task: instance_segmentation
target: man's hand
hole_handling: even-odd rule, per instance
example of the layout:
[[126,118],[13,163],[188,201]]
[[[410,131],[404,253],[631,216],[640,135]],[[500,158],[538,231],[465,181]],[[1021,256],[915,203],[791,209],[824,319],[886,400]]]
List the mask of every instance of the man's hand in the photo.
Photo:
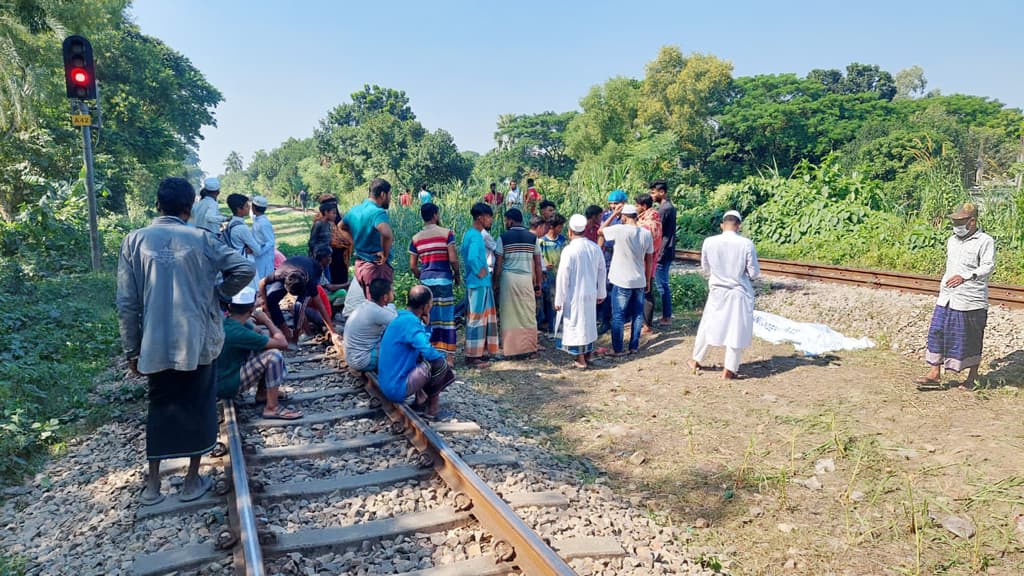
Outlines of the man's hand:
[[605,300],[604,298],[601,298],[597,299],[597,304],[602,304]]
[[481,269],[477,274],[478,279],[479,278],[483,278],[487,276],[488,272],[488,268],[485,266],[481,268]]
[[[293,344],[297,342],[297,337],[293,332],[289,326],[285,325],[282,330],[282,332],[288,342]],[[293,336],[296,336],[294,339]]]
[[560,305],[555,305],[554,308],[555,311],[560,311],[562,310],[562,306]]
[[383,251],[374,254],[376,259],[376,260],[375,264],[380,265],[381,265],[385,264],[386,260],[385,255]]
[[652,286],[650,281],[648,281],[645,288],[645,293],[650,293]]
[[128,363],[129,371],[133,374],[137,376],[142,376],[138,369],[138,357],[128,358]]
[[946,287],[954,288],[964,283],[965,281],[963,277],[959,275],[955,275],[948,279],[946,283]]

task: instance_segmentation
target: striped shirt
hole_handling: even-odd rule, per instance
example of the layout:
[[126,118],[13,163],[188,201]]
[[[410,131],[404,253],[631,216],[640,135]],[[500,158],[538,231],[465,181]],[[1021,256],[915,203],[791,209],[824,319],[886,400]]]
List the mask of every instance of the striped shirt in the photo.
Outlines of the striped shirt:
[[450,279],[453,277],[451,265],[449,259],[448,247],[455,244],[454,234],[451,230],[432,224],[428,224],[419,232],[413,236],[409,248],[409,253],[417,256],[421,266],[421,280],[440,278]]
[[503,257],[502,271],[520,274],[533,274],[534,255],[541,256],[541,250],[535,235],[521,226],[517,226],[509,229],[499,237],[495,253]]

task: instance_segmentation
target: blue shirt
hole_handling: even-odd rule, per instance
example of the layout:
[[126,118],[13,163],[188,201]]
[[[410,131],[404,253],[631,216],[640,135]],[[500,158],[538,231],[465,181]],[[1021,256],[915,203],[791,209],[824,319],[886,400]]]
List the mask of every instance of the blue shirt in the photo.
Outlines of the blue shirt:
[[354,207],[346,213],[343,220],[352,234],[354,245],[354,249],[357,259],[373,262],[378,260],[377,254],[383,251],[381,236],[376,227],[382,223],[390,223],[387,211],[380,207],[367,197],[361,204]]
[[445,357],[445,354],[434,348],[430,342],[430,332],[420,319],[408,310],[402,310],[386,328],[381,341],[378,380],[381,391],[389,400],[396,402],[402,401],[406,396],[406,382],[409,375],[421,358],[428,362]]
[[488,270],[487,275],[482,278],[478,276],[480,270],[487,267],[487,252],[483,237],[480,231],[472,226],[464,235],[460,250],[462,258],[466,265],[465,282],[467,288],[479,288],[491,285],[491,274]]

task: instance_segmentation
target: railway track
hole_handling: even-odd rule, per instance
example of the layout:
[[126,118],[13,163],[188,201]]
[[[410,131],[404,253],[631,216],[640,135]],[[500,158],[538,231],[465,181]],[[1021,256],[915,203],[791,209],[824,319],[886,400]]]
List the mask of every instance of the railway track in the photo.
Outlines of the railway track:
[[[783,260],[758,258],[763,274],[821,281],[866,286],[876,288],[933,295],[937,295],[940,278],[916,274],[860,269],[841,266],[792,262]],[[989,302],[1015,308],[1024,308],[1024,287],[1004,284],[989,284]],[[676,262],[691,262],[700,263],[700,252],[691,250],[676,250]]]
[[[529,491],[498,495],[473,469],[515,470],[520,464],[515,456],[482,449],[475,439],[482,429],[473,422],[427,423],[405,405],[389,402],[379,394],[373,374],[356,376],[341,368],[332,355],[303,353],[288,357],[290,404],[303,410],[304,418],[295,421],[265,420],[254,406],[222,402],[224,448],[213,458],[204,458],[205,466],[224,468],[214,490],[194,502],[185,503],[172,498],[137,511],[136,523],[166,526],[170,519],[204,537],[187,546],[167,546],[136,556],[131,573],[143,576],[193,570],[203,573],[268,574],[400,574],[423,576],[506,574],[576,574],[566,561],[578,558],[615,558],[626,553],[614,539],[603,537],[574,537],[548,543],[513,511],[527,507],[569,509],[572,503],[559,491]],[[180,473],[182,468],[171,465],[164,474]],[[459,547],[458,554],[442,551],[446,546]],[[435,566],[437,556],[453,561]]]

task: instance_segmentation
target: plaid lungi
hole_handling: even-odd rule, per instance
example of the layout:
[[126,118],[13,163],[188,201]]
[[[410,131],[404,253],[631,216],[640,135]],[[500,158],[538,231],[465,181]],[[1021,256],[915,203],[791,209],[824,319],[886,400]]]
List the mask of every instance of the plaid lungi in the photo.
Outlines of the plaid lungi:
[[266,388],[276,388],[283,383],[286,373],[286,369],[283,355],[280,350],[273,349],[251,354],[249,358],[240,369],[241,390],[247,390],[260,384],[265,379]]
[[947,306],[935,306],[928,334],[925,361],[932,366],[943,366],[949,370],[958,371],[980,365],[984,332],[987,322],[987,309],[964,311],[951,309]]
[[498,354],[499,344],[498,318],[495,306],[493,289],[489,286],[479,287],[467,288],[468,300],[468,311],[465,329],[466,338],[465,353],[466,358],[478,358],[488,355]]

